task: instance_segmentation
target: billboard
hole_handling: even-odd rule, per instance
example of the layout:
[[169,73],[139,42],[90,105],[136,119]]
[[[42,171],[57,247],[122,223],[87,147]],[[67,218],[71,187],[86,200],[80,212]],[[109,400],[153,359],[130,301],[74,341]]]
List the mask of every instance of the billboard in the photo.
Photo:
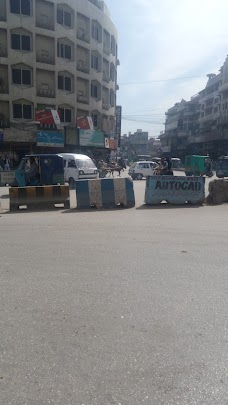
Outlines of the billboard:
[[89,130],[79,129],[79,145],[82,146],[102,147],[103,148],[105,147],[104,142],[104,133],[101,131],[92,130],[88,129]]
[[38,131],[36,134],[37,146],[59,147],[64,147],[64,134],[63,132],[53,131]]
[[119,147],[120,147],[121,135],[121,128],[122,112],[122,107],[120,106],[116,106],[116,135],[118,146]]
[[35,120],[41,124],[56,125],[60,125],[60,119],[59,114],[57,110],[49,110],[43,109],[41,110],[36,110],[35,119]]
[[81,117],[77,117],[77,128],[82,129],[90,130],[94,130],[93,123],[93,121],[91,117],[87,116],[79,116]]

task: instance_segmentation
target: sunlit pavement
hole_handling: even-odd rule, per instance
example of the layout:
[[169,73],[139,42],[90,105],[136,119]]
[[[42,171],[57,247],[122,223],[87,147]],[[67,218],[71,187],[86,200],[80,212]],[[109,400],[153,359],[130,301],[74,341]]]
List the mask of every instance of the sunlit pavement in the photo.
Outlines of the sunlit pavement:
[[[164,404],[183,405],[196,404],[227,405],[228,382],[226,376],[228,331],[227,326],[227,313],[228,303],[227,205],[212,207],[182,207],[165,205],[149,208],[143,204],[145,184],[144,180],[134,182],[136,194],[136,208],[126,209],[76,211],[59,210],[40,212],[0,213],[0,340],[1,344],[0,379],[0,403],[9,405],[70,405]],[[8,189],[4,188],[1,192],[1,204],[7,204]],[[76,194],[72,191],[72,206]]]

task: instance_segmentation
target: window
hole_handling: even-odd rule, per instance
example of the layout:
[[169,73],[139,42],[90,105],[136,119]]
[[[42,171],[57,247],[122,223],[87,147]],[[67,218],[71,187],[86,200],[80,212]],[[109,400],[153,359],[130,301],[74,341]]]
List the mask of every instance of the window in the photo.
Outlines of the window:
[[18,50],[29,51],[31,50],[31,37],[27,35],[12,34],[11,39],[11,45],[12,49]]
[[72,121],[72,113],[71,109],[69,109],[59,108],[60,121],[63,122],[67,123],[71,123]]
[[58,89],[67,91],[71,91],[72,89],[72,81],[71,77],[66,76],[62,75],[58,75]]
[[17,69],[13,68],[12,71],[12,80],[13,84],[20,84],[27,85],[31,85],[31,71],[27,69]]
[[13,104],[13,117],[17,119],[31,119],[32,117],[32,106],[28,104]]
[[57,21],[58,23],[67,27],[70,28],[72,27],[72,18],[71,13],[58,8],[57,11]]
[[91,97],[96,98],[97,100],[98,96],[98,86],[94,84],[91,84]]
[[93,114],[92,116],[93,122],[95,128],[98,127],[98,115],[97,114]]
[[31,14],[31,7],[30,0],[10,0],[10,9],[11,13],[20,14],[30,16]]
[[76,164],[75,160],[69,160],[68,163],[68,168],[76,168]]
[[92,55],[91,58],[91,67],[94,69],[99,70],[99,60],[98,56],[94,55]]
[[70,60],[71,60],[72,57],[71,46],[66,44],[60,43],[58,41],[57,48],[57,56],[63,58]]
[[92,26],[92,38],[99,42],[101,42],[101,28],[95,23],[93,23]]

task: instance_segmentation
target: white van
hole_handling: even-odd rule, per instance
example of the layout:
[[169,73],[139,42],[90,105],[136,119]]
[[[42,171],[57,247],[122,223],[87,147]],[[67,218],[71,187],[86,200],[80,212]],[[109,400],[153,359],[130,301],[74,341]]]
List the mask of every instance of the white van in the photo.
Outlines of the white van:
[[65,181],[68,182],[71,188],[75,187],[75,181],[82,179],[95,179],[99,177],[98,170],[91,158],[86,155],[81,154],[67,153],[58,154],[63,157],[64,161],[64,173]]

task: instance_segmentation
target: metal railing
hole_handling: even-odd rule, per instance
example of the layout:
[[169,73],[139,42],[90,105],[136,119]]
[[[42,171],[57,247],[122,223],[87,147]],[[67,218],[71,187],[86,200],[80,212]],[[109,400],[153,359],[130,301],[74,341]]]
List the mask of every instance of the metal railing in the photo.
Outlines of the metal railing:
[[54,89],[50,89],[38,88],[37,91],[37,96],[41,97],[54,98],[55,98],[55,91]]
[[36,57],[36,62],[48,64],[55,65],[55,59],[54,57],[42,55],[38,54]]

